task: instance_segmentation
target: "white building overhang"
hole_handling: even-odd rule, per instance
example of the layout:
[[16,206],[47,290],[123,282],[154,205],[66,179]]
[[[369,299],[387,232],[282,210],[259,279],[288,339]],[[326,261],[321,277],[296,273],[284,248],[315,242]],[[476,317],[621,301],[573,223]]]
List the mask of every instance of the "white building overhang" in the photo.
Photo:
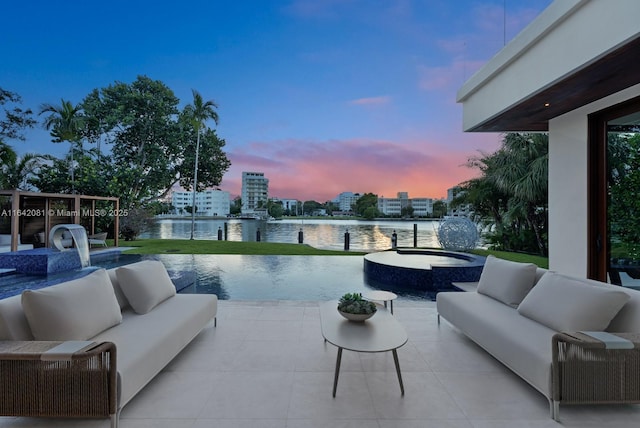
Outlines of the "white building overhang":
[[464,84],[457,94],[457,101],[463,104],[463,130],[470,131],[502,132],[511,131],[548,131],[548,120],[640,83],[640,0],[556,0],[519,34]]

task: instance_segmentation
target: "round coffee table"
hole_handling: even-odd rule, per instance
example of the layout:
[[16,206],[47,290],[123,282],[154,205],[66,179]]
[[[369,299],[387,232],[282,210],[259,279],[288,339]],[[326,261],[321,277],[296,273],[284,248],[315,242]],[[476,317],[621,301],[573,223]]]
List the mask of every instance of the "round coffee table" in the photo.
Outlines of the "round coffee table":
[[403,326],[385,309],[380,308],[374,316],[363,322],[352,322],[342,317],[337,310],[338,301],[331,301],[320,304],[320,315],[322,335],[326,341],[338,347],[333,388],[333,397],[335,397],[339,374],[343,349],[358,352],[392,352],[401,392],[404,396],[404,389],[397,352],[397,348],[403,346],[409,339]]
[[363,294],[363,297],[368,300],[382,301],[384,303],[384,307],[387,308],[387,302],[390,301],[390,311],[393,316],[393,300],[399,297],[395,293],[387,291],[377,290],[373,290],[375,291],[370,291]]

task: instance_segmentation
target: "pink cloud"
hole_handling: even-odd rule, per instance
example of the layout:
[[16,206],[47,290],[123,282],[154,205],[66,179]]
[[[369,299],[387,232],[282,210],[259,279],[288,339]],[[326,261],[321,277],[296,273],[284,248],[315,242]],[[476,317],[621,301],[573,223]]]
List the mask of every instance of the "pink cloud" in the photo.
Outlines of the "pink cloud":
[[[241,194],[241,171],[262,171],[270,181],[269,194],[273,197],[323,201],[331,200],[343,191],[370,192],[383,196],[395,196],[398,191],[407,191],[413,197],[445,197],[447,189],[475,176],[478,172],[464,166],[469,158],[477,154],[476,150],[447,149],[440,144],[424,140],[408,142],[376,141],[362,139],[317,141],[291,139],[266,143],[255,143],[228,153],[233,165],[225,176],[221,187],[233,194]],[[484,134],[483,146],[495,144],[495,135]],[[469,140],[479,140],[475,137],[459,133],[459,138]]]
[[392,97],[386,96],[380,96],[376,97],[369,97],[350,100],[348,104],[355,105],[373,106],[384,105],[390,103]]

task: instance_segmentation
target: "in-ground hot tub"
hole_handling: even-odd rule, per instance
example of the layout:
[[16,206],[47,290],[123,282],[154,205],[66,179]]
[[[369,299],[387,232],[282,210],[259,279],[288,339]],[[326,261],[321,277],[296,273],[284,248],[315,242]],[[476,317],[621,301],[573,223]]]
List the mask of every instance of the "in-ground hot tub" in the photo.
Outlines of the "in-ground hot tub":
[[414,289],[418,291],[434,292],[457,289],[450,283],[455,282],[473,282],[478,281],[485,261],[485,257],[464,253],[441,250],[407,248],[394,250],[371,253],[364,256],[364,270],[366,282],[390,289]]

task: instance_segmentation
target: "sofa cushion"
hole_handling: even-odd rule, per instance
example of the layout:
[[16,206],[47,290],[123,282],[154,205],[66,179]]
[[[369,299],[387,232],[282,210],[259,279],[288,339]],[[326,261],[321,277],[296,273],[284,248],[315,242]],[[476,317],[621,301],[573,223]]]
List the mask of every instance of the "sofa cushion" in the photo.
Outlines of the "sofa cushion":
[[0,299],[0,340],[9,340],[28,341],[34,339],[30,328],[22,307],[20,294],[3,299]]
[[147,260],[118,268],[116,274],[118,281],[123,292],[134,311],[139,314],[143,314],[147,313],[160,303],[169,298],[175,296],[176,290],[163,264],[159,261]]
[[103,268],[84,277],[38,290],[27,290],[22,293],[22,306],[35,340],[88,340],[103,331],[121,322],[122,315],[107,273]]
[[536,274],[537,266],[530,263],[520,263],[500,259],[490,255],[486,260],[478,283],[477,292],[493,298],[510,306],[517,307],[534,285]]
[[612,320],[630,298],[627,293],[610,288],[593,285],[583,281],[551,272],[547,272],[524,299],[517,309],[520,314],[558,331],[604,331]]
[[117,268],[113,268],[108,270],[107,271],[113,287],[115,295],[121,309],[124,309],[130,306],[128,301],[124,293],[121,288],[120,284],[117,277]]

